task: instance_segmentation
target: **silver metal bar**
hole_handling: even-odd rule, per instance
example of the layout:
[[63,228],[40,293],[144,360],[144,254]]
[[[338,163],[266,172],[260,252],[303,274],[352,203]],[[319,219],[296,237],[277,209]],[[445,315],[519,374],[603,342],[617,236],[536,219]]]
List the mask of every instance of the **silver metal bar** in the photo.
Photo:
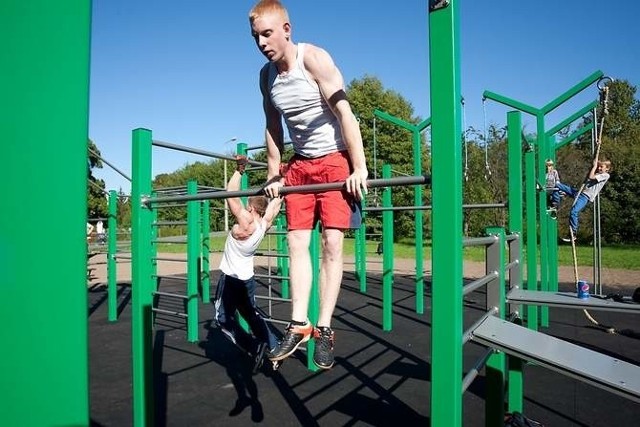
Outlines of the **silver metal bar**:
[[476,363],[468,373],[464,376],[462,383],[462,393],[464,394],[468,388],[473,382],[479,373],[485,366],[489,358],[494,352],[493,348],[489,348]]
[[[234,191],[202,192],[197,194],[189,195],[161,197],[146,200],[145,203],[155,204],[182,201],[189,201],[215,199],[229,198],[234,197],[247,197],[265,194],[262,187],[258,187],[253,189]],[[387,179],[367,180],[367,186],[371,188],[395,186],[424,185],[430,183],[430,176],[413,176],[409,177],[396,177]],[[335,182],[331,183],[315,184],[295,186],[285,186],[280,189],[280,194],[283,195],[295,193],[315,193],[333,190],[339,190],[345,188],[345,182]]]
[[463,240],[463,247],[472,246],[476,246],[489,245],[495,242],[498,238],[497,236],[489,236],[485,237],[469,238]]
[[160,275],[153,275],[151,276],[160,279],[176,280],[183,281],[187,281],[188,279],[188,278],[180,276]]
[[473,332],[487,317],[492,316],[498,313],[498,307],[493,307],[488,311],[475,322],[466,330],[464,331],[462,343],[465,344],[472,338]]
[[176,294],[164,292],[160,292],[158,291],[156,292],[152,292],[153,295],[166,296],[166,297],[177,298],[187,300],[189,299],[189,297],[185,295]]
[[[201,155],[207,157],[215,158],[223,160],[236,161],[235,157],[220,154],[199,149],[191,147],[184,146],[162,141],[157,140],[153,140],[152,143],[154,146],[166,148],[178,151]],[[248,159],[248,164],[258,166],[267,166],[267,164],[263,162],[260,162]]]
[[152,257],[152,260],[159,261],[164,261],[183,262],[187,262],[187,260],[185,259],[176,258],[162,257]]
[[[363,210],[366,212],[395,211],[404,211],[427,210],[431,210],[433,205],[424,205],[422,206],[403,206],[381,207],[365,207]],[[462,209],[483,209],[504,208],[508,207],[506,203],[492,203],[490,204],[464,204]]]
[[497,271],[492,271],[494,272],[489,273],[484,276],[469,283],[463,286],[463,295],[466,295],[474,291],[490,282],[498,277],[499,275]]
[[160,313],[164,314],[171,315],[183,318],[188,318],[188,314],[181,312],[179,312],[167,310],[156,308],[151,308],[152,312]]

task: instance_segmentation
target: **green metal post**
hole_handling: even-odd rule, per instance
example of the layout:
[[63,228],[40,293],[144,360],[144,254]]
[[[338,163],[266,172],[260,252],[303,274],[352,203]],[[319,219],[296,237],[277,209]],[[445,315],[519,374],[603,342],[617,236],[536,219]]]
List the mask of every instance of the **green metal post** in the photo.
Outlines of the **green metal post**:
[[[537,217],[536,194],[535,151],[534,145],[530,143],[524,155],[525,159],[525,177],[526,223],[527,272],[526,289],[531,290],[538,290],[537,283],[537,230],[536,215]],[[527,308],[527,326],[531,329],[538,330],[538,307],[530,304]]]
[[448,4],[443,2],[429,2],[443,6],[432,7],[429,13],[429,51],[432,123],[432,216],[433,220],[432,291],[432,314],[431,425],[435,427],[457,427],[462,425],[462,285],[463,278],[462,259],[462,168],[460,68],[459,47],[459,0],[451,0]]
[[[151,274],[153,278],[152,283],[152,292],[158,291],[159,284],[161,279],[157,278],[158,272],[158,263],[157,259],[158,253],[158,244],[157,240],[160,235],[160,231],[157,225],[159,212],[158,208],[152,205],[151,210],[151,220],[152,226],[150,239],[151,237]],[[153,199],[157,196],[157,192],[151,191],[151,198]],[[153,313],[153,318],[155,323],[155,313]]]
[[[415,220],[415,249],[416,277],[415,281],[416,303],[416,313],[420,314],[424,314],[424,267],[423,224],[424,215],[422,210],[414,210]],[[431,118],[428,118],[416,125],[405,121],[380,110],[376,109],[374,113],[375,116],[399,126],[411,132],[412,134],[413,160],[413,173],[417,176],[422,175],[422,147],[421,132],[431,124]],[[414,206],[423,206],[423,190],[422,186],[414,186]]]
[[[382,240],[383,246],[383,261],[382,284],[383,312],[383,331],[392,331],[393,303],[394,260],[393,250],[394,232],[393,214],[393,210],[386,210],[382,212],[383,232]],[[384,187],[382,194],[382,207],[392,207],[392,198],[391,187]],[[387,179],[391,178],[391,164],[384,164],[382,167],[382,178]]]
[[112,190],[109,193],[108,209],[109,213],[108,220],[108,227],[107,231],[108,235],[107,242],[107,280],[108,302],[108,321],[116,321],[118,316],[117,309],[117,265],[115,257],[117,252],[117,208],[118,196],[116,191]]
[[[2,346],[2,374],[0,378],[0,420],[4,426],[90,425],[87,329],[87,270],[86,219],[88,114],[91,1],[6,0],[0,3],[0,31],[2,43],[0,58],[0,133],[2,137],[2,214],[0,218],[0,270],[3,276],[0,288],[0,309],[4,322],[0,335]],[[44,196],[33,192],[44,185],[57,191],[50,195],[64,200],[63,205],[47,210],[47,233],[43,236],[41,227]],[[43,239],[56,244],[55,248],[39,258],[34,272],[34,249],[42,249]]]
[[[198,265],[199,261],[201,240],[200,239],[200,202],[196,200],[187,202],[187,298],[187,338],[189,342],[198,342],[198,289],[200,281]],[[198,190],[196,180],[189,180],[187,184],[187,194],[197,194]]]
[[[247,156],[247,152],[248,144],[241,142],[236,145],[236,151],[237,155]],[[248,324],[246,320],[238,313],[237,320],[242,329],[248,332],[250,329]],[[246,173],[242,175],[240,183],[240,189],[243,190],[248,188],[248,174]],[[243,196],[241,199],[244,205],[246,206],[248,198]]]
[[152,211],[144,202],[151,195],[152,131],[144,129],[133,130],[132,152],[132,192],[131,196],[132,212],[132,308],[132,354],[133,376],[133,426],[144,427],[154,425],[153,415],[154,411],[152,335],[152,249],[151,245],[152,225]]
[[[538,214],[540,234],[540,276],[539,289],[545,291],[549,291],[548,280],[549,263],[548,254],[548,242],[547,242],[549,223],[549,216],[547,212],[547,193],[544,187],[538,193]],[[537,147],[538,151],[537,164],[537,181],[543,186],[545,185],[546,175],[546,168],[545,161],[549,151],[548,145],[548,141],[545,134],[545,118],[544,114],[537,114]],[[540,325],[547,328],[549,324],[549,310],[547,306],[540,306]]]
[[[504,409],[506,366],[506,357],[504,352],[495,352],[489,357],[486,366],[485,426],[498,426],[504,424]],[[485,264],[487,269],[486,273],[490,274],[493,270],[498,272],[498,278],[487,285],[487,308],[497,307],[498,311],[498,317],[505,319],[505,233],[503,228],[497,227],[486,228],[486,234],[499,237],[496,241],[487,247]]]
[[[289,257],[280,257],[278,258],[281,262],[280,267],[280,272],[281,276],[285,277],[289,277]],[[278,254],[288,254],[288,247],[286,235],[278,235],[278,239],[279,245]],[[281,294],[283,298],[290,298],[290,288],[289,290],[290,280],[288,279],[283,279],[281,282]],[[277,219],[277,231],[286,231],[286,217],[282,214],[280,214]]]
[[[518,111],[511,111],[507,114],[508,128],[508,228],[510,233],[516,233],[523,236],[523,188],[522,177],[523,173],[522,162],[523,155],[522,126],[522,113]],[[517,411],[522,413],[523,403],[523,367],[521,359],[513,357],[508,357],[508,405],[511,412]],[[523,270],[520,263],[516,269],[509,272],[510,284],[521,286],[523,279]],[[521,251],[518,251],[516,259],[521,262]],[[522,316],[522,305],[517,309]],[[512,254],[510,250],[510,262],[516,260],[511,258]],[[518,247],[522,244],[519,238]]]
[[[319,224],[317,224],[311,234],[310,245],[309,249],[310,251],[312,274],[312,282],[308,312],[308,317],[312,325],[316,325],[319,317],[319,287],[320,265],[320,260],[321,254],[319,249],[320,245],[320,237]],[[313,363],[313,355],[315,347],[315,340],[312,339],[307,342],[307,365],[308,369],[314,372],[320,369]]]
[[206,304],[210,303],[211,296],[210,295],[210,215],[210,201],[205,199],[202,203],[202,245],[201,268],[201,280],[202,302]]
[[[366,213],[363,208],[362,215],[362,222],[357,235],[359,239],[356,242],[356,253],[359,254],[359,261],[356,265],[360,287],[360,292],[365,293],[367,292],[367,250],[366,227]],[[365,203],[363,200],[362,206],[364,209]]]

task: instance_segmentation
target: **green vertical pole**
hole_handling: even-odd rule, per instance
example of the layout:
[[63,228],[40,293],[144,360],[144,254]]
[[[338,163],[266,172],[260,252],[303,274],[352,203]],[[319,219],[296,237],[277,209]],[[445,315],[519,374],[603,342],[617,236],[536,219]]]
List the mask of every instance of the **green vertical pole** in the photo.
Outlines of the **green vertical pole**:
[[357,264],[358,278],[360,286],[360,292],[365,293],[367,292],[367,256],[366,251],[367,247],[366,230],[366,213],[364,210],[365,204],[363,200],[362,205],[363,210],[362,213],[362,221],[361,225],[359,229],[359,239],[356,245],[356,253],[359,254],[359,263]]
[[206,304],[210,303],[211,296],[210,295],[210,201],[205,199],[202,203],[202,241],[201,274],[202,302]]
[[[0,187],[3,209],[0,218],[0,270],[3,276],[0,288],[0,308],[4,322],[0,335],[3,369],[0,378],[0,420],[5,426],[89,425],[86,256],[88,103],[91,1],[4,0],[0,4],[0,37],[2,41],[0,91],[0,133],[2,137],[3,178]],[[64,198],[64,205],[47,211],[47,222],[56,226],[47,228],[47,236],[42,236],[42,205],[47,195],[30,192],[46,184]],[[41,248],[44,237],[57,245],[55,249],[38,258],[38,275],[34,270],[34,248]]]
[[132,212],[132,308],[132,355],[133,377],[133,426],[144,427],[154,425],[153,418],[154,412],[152,334],[152,249],[151,245],[152,225],[152,210],[143,202],[151,196],[152,132],[146,129],[137,129],[133,131],[132,152],[132,192],[131,196]]
[[[504,352],[499,351],[492,354],[487,361],[485,374],[486,382],[485,426],[499,426],[504,424],[504,418],[505,379],[506,373],[506,358]],[[487,284],[487,294],[486,299],[488,308],[495,306],[498,310],[498,317],[505,319],[505,233],[502,227],[491,227],[486,229],[486,234],[499,237],[496,241],[487,247],[486,254],[486,273],[490,275],[491,271],[498,271],[498,278]]]
[[[321,254],[319,249],[320,245],[320,233],[319,222],[312,231],[309,250],[311,259],[312,279],[308,312],[308,317],[312,325],[316,325],[319,317],[319,287],[320,265],[320,260]],[[307,348],[307,365],[308,369],[315,372],[319,369],[313,361],[313,355],[315,347],[315,340],[312,339],[308,341]]]
[[[416,313],[420,314],[424,314],[424,270],[423,224],[424,215],[422,210],[414,210],[415,220],[415,255],[416,271],[415,288],[416,296],[415,305]],[[422,144],[420,131],[414,128],[413,135],[414,176],[422,175],[422,152],[421,148]],[[414,187],[414,206],[418,207],[423,205],[423,188],[420,184]]]
[[[200,202],[196,200],[187,202],[187,298],[187,338],[189,342],[198,342],[198,289],[200,281],[198,268],[200,252]],[[198,194],[197,183],[195,180],[189,180],[187,184],[187,194]]]
[[[383,311],[383,331],[392,331],[393,303],[393,290],[394,270],[393,247],[394,235],[393,210],[386,210],[382,212],[383,220],[383,235],[382,239],[383,245],[383,262],[382,285]],[[392,207],[392,200],[391,187],[385,187],[382,192],[382,207]],[[391,178],[391,165],[385,163],[382,167],[382,178],[387,179]]]
[[[549,283],[548,290],[554,292],[558,291],[558,248],[557,244],[558,240],[558,234],[557,219],[549,218],[549,222],[547,244],[548,244],[549,274],[548,279]],[[555,137],[551,137],[549,147],[549,156],[556,164],[556,156],[555,152],[556,142]]]
[[435,427],[451,427],[462,426],[462,285],[462,162],[460,90],[459,31],[459,0],[451,0],[448,4],[443,2],[430,2],[431,5],[445,5],[429,8],[429,52],[432,122],[432,216],[433,220],[432,291],[432,314],[431,425]]
[[108,321],[116,321],[118,316],[117,309],[117,265],[115,257],[117,252],[117,208],[118,196],[116,191],[112,190],[109,193],[108,211],[109,211],[108,221],[107,256],[107,277],[108,299]]
[[[160,229],[157,224],[158,220],[159,208],[151,206],[151,220],[152,226],[150,239],[151,237],[151,274],[153,278],[152,283],[152,292],[157,292],[160,280],[157,276],[158,272],[158,263],[157,259],[158,253],[158,244],[157,240],[160,235]],[[154,198],[158,195],[153,190],[151,193],[151,197]],[[154,322],[155,320],[155,312],[153,315]]]
[[[280,257],[277,259],[281,260],[280,270],[281,276],[285,277],[289,277],[289,257]],[[278,235],[280,246],[278,252],[280,254],[288,254],[288,247],[286,235],[282,234],[283,235]],[[283,279],[281,282],[281,294],[283,298],[290,298],[289,287],[290,279]],[[277,231],[286,231],[286,218],[283,214],[279,214],[277,221]]]
[[[546,189],[543,188],[542,191],[538,191],[538,204],[539,208],[538,213],[540,231],[540,283],[539,288],[543,291],[548,291],[549,287],[548,278],[549,263],[548,254],[548,246],[547,242],[549,223],[549,217],[547,211],[547,196]],[[537,114],[537,147],[538,151],[537,166],[537,180],[543,187],[545,183],[546,171],[545,161],[548,154],[548,142],[545,133],[545,118],[544,114]],[[544,327],[549,327],[549,311],[547,306],[540,306],[540,325]]]
[[[527,252],[526,259],[527,260],[526,289],[531,290],[538,290],[537,283],[537,222],[536,191],[535,154],[535,147],[530,143],[528,148],[524,155],[525,161],[525,179],[526,223],[526,248]],[[527,326],[531,329],[538,330],[538,307],[530,304],[527,308]]]
[[[507,114],[508,130],[508,229],[510,233],[518,233],[521,237],[523,234],[523,207],[522,158],[523,154],[522,128],[522,113],[518,111],[511,111]],[[511,412],[517,411],[522,413],[523,405],[523,375],[521,358],[508,357],[508,407]],[[511,283],[522,284],[523,270],[519,264],[516,274],[512,269],[509,274]],[[518,309],[522,314],[522,306]],[[511,276],[517,274],[516,278]]]
[[[247,152],[248,144],[241,142],[237,144],[236,153],[239,155],[247,156]],[[249,326],[245,319],[238,313],[237,316],[239,324],[245,331],[249,331]],[[248,174],[246,173],[242,175],[240,185],[240,189],[244,190],[248,188]],[[242,197],[242,202],[246,205],[248,198],[246,197]]]

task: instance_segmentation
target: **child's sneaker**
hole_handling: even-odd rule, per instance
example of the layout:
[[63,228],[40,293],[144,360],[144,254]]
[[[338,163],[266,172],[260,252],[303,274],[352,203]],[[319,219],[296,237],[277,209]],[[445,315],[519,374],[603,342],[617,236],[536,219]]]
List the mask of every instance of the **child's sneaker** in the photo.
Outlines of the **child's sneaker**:
[[295,325],[291,323],[287,326],[283,339],[274,350],[270,352],[269,357],[270,361],[276,361],[284,359],[292,354],[298,347],[301,344],[308,341],[314,329],[308,320],[304,325]]
[[334,345],[334,333],[330,327],[319,327],[314,330],[315,348],[313,359],[314,363],[320,368],[325,369],[330,369],[334,364],[334,357],[333,353]]

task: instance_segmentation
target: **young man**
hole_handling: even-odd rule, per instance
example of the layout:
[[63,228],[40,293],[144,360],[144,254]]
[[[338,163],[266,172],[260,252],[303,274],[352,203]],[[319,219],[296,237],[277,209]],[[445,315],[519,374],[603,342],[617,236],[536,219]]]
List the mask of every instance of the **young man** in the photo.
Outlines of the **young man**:
[[[231,341],[240,345],[236,340],[240,331],[235,311],[240,313],[247,322],[258,342],[255,349],[248,348],[255,356],[254,373],[260,367],[263,357],[275,348],[277,344],[276,338],[269,329],[265,321],[257,311],[255,301],[254,256],[267,231],[271,226],[280,209],[281,201],[278,197],[268,201],[264,196],[249,197],[246,208],[239,197],[227,199],[230,212],[234,215],[236,222],[227,236],[220,266],[221,274],[218,282],[215,299],[215,318],[222,331]],[[240,189],[240,183],[247,161],[246,157],[238,156],[236,170],[227,183],[227,190],[236,191]]]
[[[292,43],[292,30],[287,11],[278,0],[262,0],[255,5],[249,15],[252,36],[259,50],[270,61],[260,70],[260,84],[266,121],[265,135],[268,159],[268,184],[264,190],[269,197],[277,197],[282,186],[346,181],[345,189],[315,194],[290,194],[285,197],[291,270],[290,274],[292,297],[292,319],[285,332],[283,340],[271,356],[271,360],[282,360],[294,352],[300,344],[307,341],[313,332],[316,343],[313,359],[318,368],[329,369],[334,365],[333,347],[334,334],[331,328],[331,320],[340,289],[343,269],[342,251],[344,230],[358,227],[361,220],[358,200],[367,192],[366,181],[368,174],[359,126],[346,97],[342,76],[327,51],[310,44]],[[320,271],[320,309],[316,329],[307,319],[312,277],[309,247],[311,232],[318,220],[322,225],[322,261]],[[294,155],[290,162],[285,176],[280,176],[279,168],[284,148],[283,118],[293,145]]]
[[558,207],[561,199],[560,191],[575,199],[570,214],[569,220],[571,235],[569,238],[563,238],[562,241],[571,242],[571,238],[576,239],[579,221],[579,214],[586,206],[589,202],[593,202],[610,177],[611,162],[607,160],[601,161],[595,158],[586,182],[581,191],[560,182],[556,183],[556,190],[552,194],[552,205]]

